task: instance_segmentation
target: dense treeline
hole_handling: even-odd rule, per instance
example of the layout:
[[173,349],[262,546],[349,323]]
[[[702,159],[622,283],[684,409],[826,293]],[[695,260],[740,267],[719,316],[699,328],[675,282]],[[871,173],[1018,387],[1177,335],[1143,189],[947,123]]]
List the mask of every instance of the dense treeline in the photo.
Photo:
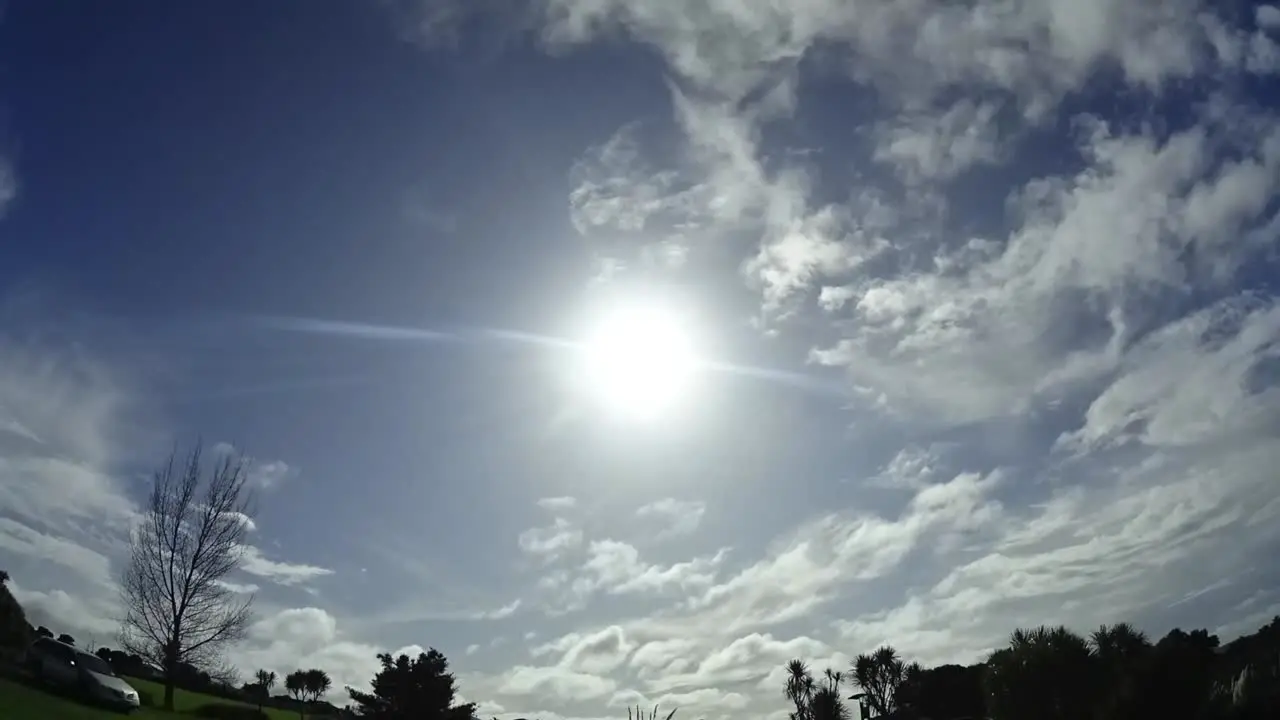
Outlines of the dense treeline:
[[[802,660],[789,662],[785,697],[792,702],[791,720],[848,720],[854,717],[930,718],[936,720],[985,717],[994,720],[1259,720],[1280,718],[1280,620],[1279,616],[1258,631],[1223,645],[1206,630],[1183,631],[1176,628],[1155,643],[1126,623],[1100,627],[1086,638],[1064,627],[1015,630],[1006,646],[994,651],[984,662],[969,666],[951,665],[929,668],[905,662],[891,646],[857,657],[848,674],[828,669],[818,680]],[[858,692],[846,697],[840,686],[846,679]]]

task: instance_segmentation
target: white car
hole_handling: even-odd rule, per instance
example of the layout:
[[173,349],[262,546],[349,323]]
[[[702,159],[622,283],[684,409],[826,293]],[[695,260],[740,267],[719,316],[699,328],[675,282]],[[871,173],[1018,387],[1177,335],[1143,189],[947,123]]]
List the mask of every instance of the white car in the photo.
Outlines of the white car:
[[94,655],[50,638],[39,638],[27,649],[25,657],[26,668],[35,679],[71,692],[77,692],[88,700],[110,706],[118,710],[129,712],[139,707],[140,703],[138,692],[115,673],[105,661]]

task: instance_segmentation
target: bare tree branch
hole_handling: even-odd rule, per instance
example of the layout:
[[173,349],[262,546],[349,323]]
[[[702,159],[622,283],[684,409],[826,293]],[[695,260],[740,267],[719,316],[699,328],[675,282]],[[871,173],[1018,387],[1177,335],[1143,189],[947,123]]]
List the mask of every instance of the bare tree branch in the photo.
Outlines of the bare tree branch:
[[122,604],[125,609],[120,643],[127,652],[135,653],[164,669],[166,679],[165,708],[172,708],[174,670],[184,662],[212,674],[223,667],[221,660],[225,647],[243,638],[250,622],[252,598],[242,599],[218,582],[240,566],[248,526],[245,519],[251,516],[251,497],[245,485],[246,473],[242,457],[221,456],[207,474],[202,472],[202,452],[198,445],[179,467],[176,453],[156,472],[144,519],[132,536],[131,556],[121,582]]

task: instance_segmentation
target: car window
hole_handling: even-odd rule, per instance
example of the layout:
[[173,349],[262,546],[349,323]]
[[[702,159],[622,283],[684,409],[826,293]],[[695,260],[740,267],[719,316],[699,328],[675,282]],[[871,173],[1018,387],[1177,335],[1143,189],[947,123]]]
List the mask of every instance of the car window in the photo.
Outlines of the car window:
[[99,657],[85,652],[78,652],[75,658],[77,664],[83,669],[90,672],[103,675],[114,676],[115,674],[109,665]]

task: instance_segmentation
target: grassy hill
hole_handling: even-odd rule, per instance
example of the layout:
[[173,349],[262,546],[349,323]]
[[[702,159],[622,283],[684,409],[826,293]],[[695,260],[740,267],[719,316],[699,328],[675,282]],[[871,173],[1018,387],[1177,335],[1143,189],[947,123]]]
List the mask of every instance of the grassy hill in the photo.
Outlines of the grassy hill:
[[[119,720],[125,716],[107,709],[88,706],[50,693],[38,688],[29,687],[10,678],[0,677],[0,716],[7,720]],[[200,707],[213,704],[230,705],[244,705],[239,703],[201,694],[178,690],[175,694],[175,712],[171,713],[153,708],[142,708],[129,717],[144,720],[191,720],[194,716],[192,712]],[[151,694],[158,703],[163,696],[163,688],[156,683],[128,678],[129,683],[141,692]],[[298,716],[294,712],[264,707],[264,711],[271,720],[295,720]]]
[[[175,688],[175,712],[179,714],[190,713],[200,707],[212,704],[235,705],[257,707],[248,704]],[[161,683],[129,677],[124,679],[139,692],[151,695],[157,705],[162,702],[164,695],[164,689]],[[297,720],[298,716],[296,712],[282,710],[277,708],[264,707],[263,710],[271,720]],[[161,716],[172,717],[162,713]]]

